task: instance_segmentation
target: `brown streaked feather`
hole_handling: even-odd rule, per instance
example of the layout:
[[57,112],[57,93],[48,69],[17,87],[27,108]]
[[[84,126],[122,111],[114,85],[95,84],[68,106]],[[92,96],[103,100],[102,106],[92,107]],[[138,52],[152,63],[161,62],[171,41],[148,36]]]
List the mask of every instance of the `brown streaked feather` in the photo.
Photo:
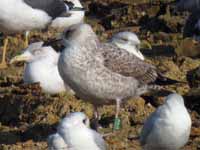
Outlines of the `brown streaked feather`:
[[114,72],[118,73],[124,76],[136,78],[142,84],[147,84],[152,82],[156,80],[157,76],[156,68],[152,65],[145,62],[136,57],[135,55],[130,53],[125,50],[121,49],[114,45],[109,43],[105,43],[100,46],[100,50],[99,50],[103,56],[104,60],[104,63],[105,67],[106,67]]

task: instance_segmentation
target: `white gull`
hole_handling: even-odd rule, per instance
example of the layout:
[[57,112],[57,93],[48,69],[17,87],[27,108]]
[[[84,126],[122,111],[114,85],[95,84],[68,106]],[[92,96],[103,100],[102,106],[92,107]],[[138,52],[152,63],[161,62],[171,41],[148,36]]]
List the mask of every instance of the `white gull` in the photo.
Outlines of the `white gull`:
[[159,107],[156,111],[151,114],[145,122],[140,136],[140,142],[142,146],[143,146],[145,150],[177,150],[184,146],[187,142],[188,141],[191,129],[191,119],[189,114],[184,104],[184,101],[182,96],[178,94],[170,94],[170,95],[166,97],[165,102],[162,106]]

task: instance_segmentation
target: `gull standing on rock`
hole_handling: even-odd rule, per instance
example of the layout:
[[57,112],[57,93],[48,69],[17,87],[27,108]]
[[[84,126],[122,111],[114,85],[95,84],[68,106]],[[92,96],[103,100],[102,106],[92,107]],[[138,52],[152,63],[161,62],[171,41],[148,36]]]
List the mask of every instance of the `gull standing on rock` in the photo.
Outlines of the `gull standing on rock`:
[[[73,3],[73,0],[69,0],[68,2],[64,2],[63,0],[0,0],[0,32],[2,32],[6,35],[10,35],[20,33],[26,31],[30,31],[36,29],[45,29],[51,26],[55,28],[66,27],[70,26],[70,25],[82,22],[84,15],[84,10],[78,0],[75,0],[75,3]],[[6,53],[8,42],[8,37],[4,39],[4,44],[2,56],[2,61],[0,65],[0,70],[1,68],[5,68],[7,67],[6,60]],[[28,34],[26,34],[26,40],[25,45],[28,46]]]
[[142,146],[143,146],[145,150],[177,150],[184,146],[187,142],[189,138],[191,129],[191,119],[189,114],[184,104],[184,100],[182,96],[177,94],[171,94],[165,99],[165,103],[161,106],[153,113],[149,116],[149,118],[145,121],[140,137],[140,142]]
[[65,84],[60,75],[58,71],[58,61],[60,54],[60,53],[55,51],[51,46],[44,46],[44,42],[37,42],[29,45],[29,46],[22,54],[15,57],[11,60],[11,63],[22,61],[25,61],[26,63],[23,76],[23,79],[25,83],[34,83],[39,82],[41,87],[44,92],[51,94],[55,94],[60,93],[66,91],[68,91],[74,94],[73,90],[71,90],[67,84]]
[[112,43],[119,47],[119,48],[124,49],[131,53],[132,53],[136,56],[142,60],[144,60],[144,56],[143,55],[140,51],[140,41],[136,34],[132,32],[124,31],[125,32],[120,32],[113,35],[110,41]]
[[68,115],[61,121],[57,129],[58,133],[63,139],[67,145],[69,149],[70,150],[106,150],[106,145],[104,141],[102,136],[97,132],[89,128],[89,120],[87,116],[84,113],[80,112],[76,112]]
[[[79,24],[69,28],[65,31],[63,40],[65,43],[65,48],[62,52],[59,59],[58,66],[59,72],[65,83],[69,85],[81,99],[86,100],[90,102],[96,107],[101,106],[105,104],[111,104],[116,103],[116,107],[115,124],[119,124],[119,119],[118,117],[120,109],[120,104],[131,98],[139,96],[144,93],[150,90],[157,90],[161,88],[160,86],[150,85],[159,80],[161,75],[157,73],[156,68],[140,59],[133,54],[123,49],[118,48],[117,46],[111,43],[100,43],[96,35],[89,24]],[[114,125],[114,129],[116,127],[118,125]],[[161,79],[167,79],[162,77]]]

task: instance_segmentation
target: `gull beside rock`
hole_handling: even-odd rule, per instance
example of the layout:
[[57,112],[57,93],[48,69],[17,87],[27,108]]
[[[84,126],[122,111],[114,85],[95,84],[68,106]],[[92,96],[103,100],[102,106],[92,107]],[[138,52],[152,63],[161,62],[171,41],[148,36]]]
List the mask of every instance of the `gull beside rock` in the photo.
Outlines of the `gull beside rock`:
[[75,112],[68,115],[63,119],[61,121],[59,124],[57,129],[58,133],[63,139],[67,145],[69,149],[70,150],[106,150],[106,145],[104,141],[102,136],[97,132],[89,128],[89,120],[87,116],[84,113],[80,112]]
[[189,138],[191,129],[191,119],[189,114],[184,104],[184,100],[182,96],[178,94],[170,94],[170,95],[166,97],[165,102],[162,106],[159,107],[156,111],[151,114],[145,122],[140,136],[140,142],[144,149],[145,150],[177,150],[184,146],[187,142]]
[[51,94],[55,94],[67,91],[73,94],[74,94],[73,90],[66,84],[64,82],[60,76],[59,72],[58,71],[58,61],[60,54],[60,53],[55,51],[50,45],[44,45],[44,42],[37,42],[29,45],[28,47],[22,54],[15,57],[11,60],[11,63],[22,61],[26,62],[24,71],[23,76],[23,78],[24,82],[28,84],[33,83],[39,82],[41,87],[44,92]]

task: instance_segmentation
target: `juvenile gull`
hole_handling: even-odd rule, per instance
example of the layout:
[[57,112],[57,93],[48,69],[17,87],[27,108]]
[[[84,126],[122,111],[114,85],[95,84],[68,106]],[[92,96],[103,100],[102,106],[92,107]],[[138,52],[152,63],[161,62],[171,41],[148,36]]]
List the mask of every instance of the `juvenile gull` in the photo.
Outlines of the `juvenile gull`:
[[191,119],[189,114],[186,108],[185,107],[183,97],[177,94],[170,94],[170,95],[166,97],[165,102],[163,105],[159,107],[156,111],[151,114],[145,122],[140,137],[140,142],[142,146],[143,146],[145,150],[177,150],[184,146],[187,142],[189,138],[191,127]]
[[136,34],[132,32],[124,31],[125,32],[120,32],[113,35],[110,41],[112,43],[119,47],[119,48],[124,49],[131,53],[132,53],[139,58],[143,60],[144,60],[144,57],[140,51],[140,41]]
[[[82,7],[78,9],[75,5],[77,5],[77,0],[75,0],[76,3],[68,6],[63,0],[0,0],[0,32],[2,32],[6,35],[10,35],[20,33],[26,31],[30,31],[36,29],[45,29],[49,26],[56,28],[63,26],[66,27],[74,23],[78,23],[82,21],[84,16],[84,12]],[[4,43],[2,58],[2,63],[0,64],[0,68],[6,68],[6,60],[5,62],[6,55],[6,51],[8,42],[8,38],[5,38]],[[28,34],[26,34],[26,47],[28,44]],[[79,15],[79,17],[73,16],[75,15]],[[80,12],[78,12],[74,13],[75,10]],[[73,4],[73,0],[68,0],[71,1]],[[79,4],[78,7],[81,6]]]
[[111,104],[116,103],[116,111],[115,120],[119,120],[118,116],[120,108],[120,103],[125,101],[131,98],[139,96],[144,93],[150,90],[160,89],[160,87],[153,85],[148,85],[154,83],[161,76],[157,72],[155,67],[145,62],[134,55],[135,54],[130,53],[123,49],[118,48],[117,46],[111,43],[100,43],[96,35],[93,31],[90,25],[86,24],[79,24],[67,29],[64,35],[64,40],[66,48],[62,52],[59,59],[58,66],[59,72],[65,83],[69,85],[81,99],[86,100],[90,102],[96,107],[106,104]]
[[37,42],[29,45],[29,46],[22,54],[15,57],[11,60],[11,64],[12,63],[19,61],[25,61],[26,63],[23,76],[23,79],[25,83],[34,83],[39,82],[41,87],[43,91],[50,94],[54,94],[66,91],[73,93],[73,91],[64,82],[60,76],[60,75],[58,71],[58,61],[60,54],[60,53],[55,51],[51,46],[43,46],[44,42]]
[[57,133],[50,135],[47,140],[48,148],[48,150],[69,150],[67,145],[64,141],[62,137]]
[[70,150],[106,150],[106,145],[101,135],[95,131],[89,128],[89,120],[87,116],[84,113],[80,112],[76,112],[68,115],[61,121],[57,129],[58,133],[63,138],[65,142],[68,146]]

